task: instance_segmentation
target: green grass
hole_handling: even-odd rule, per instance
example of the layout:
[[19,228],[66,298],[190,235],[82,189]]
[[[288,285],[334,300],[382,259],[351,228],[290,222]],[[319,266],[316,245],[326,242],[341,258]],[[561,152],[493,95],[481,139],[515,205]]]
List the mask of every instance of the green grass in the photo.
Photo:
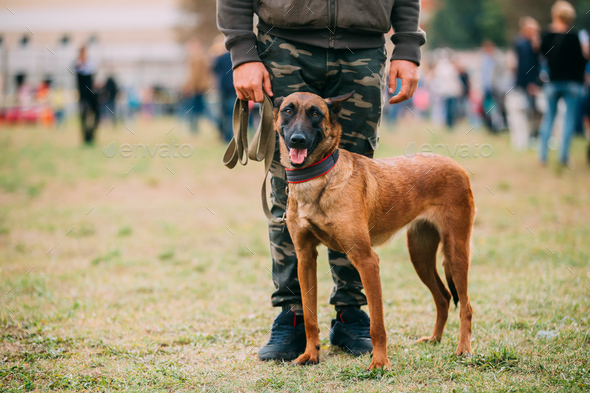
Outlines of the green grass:
[[[488,143],[494,147],[491,158],[455,158],[469,169],[477,208],[470,275],[470,293],[474,310],[473,357],[455,357],[459,326],[458,309],[452,309],[442,342],[437,345],[415,345],[413,340],[432,331],[435,310],[431,295],[415,274],[401,236],[377,250],[380,256],[391,371],[366,371],[370,357],[353,358],[329,344],[328,327],[334,311],[326,302],[332,284],[324,248],[319,254],[319,317],[322,345],[320,366],[303,367],[258,361],[256,352],[266,341],[276,310],[269,305],[273,286],[268,269],[271,265],[265,219],[258,204],[263,165],[255,163],[229,171],[220,164],[224,148],[207,122],[199,135],[190,135],[170,119],[130,125],[134,136],[123,127],[101,129],[96,148],[81,148],[75,123],[63,131],[29,127],[0,129],[0,391],[68,390],[109,391],[394,391],[516,391],[529,392],[588,391],[590,387],[590,337],[588,333],[590,304],[590,171],[584,160],[585,141],[576,140],[572,152],[577,169],[559,169],[553,161],[546,169],[537,164],[535,152],[515,153],[510,150],[507,135],[492,136],[464,125],[451,134],[435,125],[410,122],[383,127],[378,157],[399,155],[411,142],[437,144]],[[106,158],[102,150],[110,143],[171,144],[173,140],[194,146],[191,158]],[[541,331],[552,331],[555,337],[543,339]]]

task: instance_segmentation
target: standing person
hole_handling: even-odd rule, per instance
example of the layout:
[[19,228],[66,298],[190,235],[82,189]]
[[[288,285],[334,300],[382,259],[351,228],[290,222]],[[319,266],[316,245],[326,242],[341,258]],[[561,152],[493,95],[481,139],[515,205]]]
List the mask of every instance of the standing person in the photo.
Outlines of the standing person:
[[588,144],[587,151],[586,155],[587,163],[590,164],[590,62],[587,62],[585,69],[585,81],[584,88],[586,92],[582,105],[583,127],[585,136],[589,143]]
[[206,112],[205,95],[213,86],[211,83],[211,73],[209,61],[200,42],[196,41],[192,41],[189,45],[189,74],[187,82],[184,88],[184,94],[186,98],[187,114],[189,118],[189,125],[191,133],[196,133],[198,121]]
[[547,109],[544,115],[540,130],[540,137],[541,141],[539,153],[540,162],[545,165],[547,161],[548,142],[551,135],[557,111],[558,102],[562,97],[566,105],[566,115],[563,127],[562,138],[559,155],[559,160],[562,165],[567,166],[569,162],[569,152],[571,141],[575,128],[576,114],[580,97],[582,93],[586,60],[577,32],[573,31],[572,24],[576,17],[576,12],[572,5],[566,1],[561,0],[554,3],[551,9],[552,22],[547,31],[542,34],[541,51],[546,59],[549,70],[549,82],[544,87],[544,91],[547,98]]
[[142,103],[141,97],[137,88],[133,85],[126,88],[126,98],[127,116],[128,120],[135,121],[137,116],[141,110],[141,101]]
[[119,93],[119,88],[113,75],[109,75],[103,87],[102,92],[102,98],[104,101],[104,108],[103,113],[106,117],[110,117],[112,119],[112,123],[115,124],[117,119],[116,113],[116,103],[117,97]]
[[82,46],[79,51],[79,55],[74,66],[76,72],[78,93],[79,93],[80,114],[82,134],[84,143],[89,145],[94,143],[96,129],[99,121],[98,106],[98,97],[94,90],[94,80],[95,68],[93,64],[88,60],[86,47]]
[[438,93],[443,101],[445,117],[445,124],[449,130],[454,128],[458,112],[458,102],[463,90],[463,86],[460,77],[459,71],[452,60],[453,54],[450,49],[444,49],[440,51],[440,57],[434,69],[434,76],[437,82]]
[[[580,97],[578,101],[578,109],[576,115],[576,119],[574,131],[574,136],[577,135],[583,136],[585,134],[584,125],[584,117],[585,103],[588,99],[586,85],[586,75]],[[582,29],[578,32],[578,36],[581,44],[584,57],[587,59],[590,57],[590,35],[586,29]],[[587,70],[586,68],[585,73],[586,74]]]
[[513,49],[516,57],[515,86],[506,97],[507,105],[509,126],[512,146],[517,150],[527,150],[529,143],[529,138],[538,136],[541,114],[537,108],[536,100],[540,85],[540,71],[541,71],[539,54],[540,50],[540,37],[539,26],[536,20],[530,17],[522,17],[519,22],[520,28],[519,34],[514,41]]
[[56,128],[61,128],[64,123],[65,119],[66,101],[66,92],[63,86],[59,86],[52,90],[50,96],[50,100],[51,106],[54,112],[55,122]]
[[34,104],[34,90],[30,84],[28,83],[26,74],[19,74],[16,76],[17,92],[17,103],[16,120],[20,122],[25,122],[30,121],[29,117]]
[[[228,142],[233,138],[232,121],[234,103],[237,97],[233,81],[233,72],[232,67],[231,54],[223,48],[223,53],[215,57],[213,64],[213,71],[217,77],[219,89],[219,113],[219,129],[221,137],[224,141]],[[219,43],[223,46],[223,40]]]
[[505,92],[503,88],[503,79],[505,72],[504,58],[500,50],[490,41],[485,41],[482,45],[481,84],[483,93],[482,108],[484,123],[490,132],[497,133],[505,128],[506,121],[506,117],[504,101]]
[[469,73],[465,66],[458,59],[453,63],[457,69],[459,75],[459,79],[461,83],[461,94],[458,101],[458,118],[465,118],[469,119],[470,109],[470,103],[471,85]]
[[[343,104],[339,118],[343,131],[340,148],[370,157],[377,147],[384,83],[385,64],[387,59],[384,36],[393,27],[395,32],[391,38],[395,46],[391,59],[389,75],[389,88],[394,91],[399,77],[402,84],[401,92],[389,100],[391,105],[411,98],[419,81],[420,46],[425,43],[425,33],[419,28],[420,0],[389,0],[360,2],[352,0],[309,1],[304,4],[294,0],[275,2],[264,0],[217,0],[218,27],[226,37],[225,44],[231,54],[234,84],[238,97],[243,100],[263,101],[263,92],[275,97],[286,96],[294,92],[312,92],[325,98],[346,94],[354,90],[355,94]],[[282,308],[273,324],[270,340],[257,354],[261,360],[291,360],[304,351],[306,343],[301,295],[297,272],[297,261],[292,240],[285,225],[269,224],[273,273],[272,277],[276,289],[271,298],[273,306]],[[330,338],[332,344],[339,346],[356,355],[370,352],[372,348],[369,316],[359,308],[367,304],[359,274],[344,253],[327,250],[334,284],[329,303],[336,307],[336,319],[332,320]],[[278,142],[271,170],[271,192],[272,212],[275,217],[282,217],[287,203],[285,168],[280,164]],[[253,15],[258,14],[258,37],[253,33]]]

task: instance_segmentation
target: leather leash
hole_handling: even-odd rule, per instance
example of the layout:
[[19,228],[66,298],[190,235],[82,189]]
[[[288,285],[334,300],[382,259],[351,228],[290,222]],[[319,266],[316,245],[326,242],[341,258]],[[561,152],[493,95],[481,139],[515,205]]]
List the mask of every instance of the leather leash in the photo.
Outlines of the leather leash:
[[275,134],[273,122],[273,104],[269,96],[265,92],[263,101],[261,105],[261,120],[258,128],[252,140],[252,144],[249,147],[248,140],[248,128],[249,112],[248,101],[236,100],[233,113],[233,129],[234,135],[225,152],[222,161],[224,165],[230,169],[234,168],[238,162],[243,165],[248,164],[248,158],[255,161],[264,161],[265,171],[265,176],[261,190],[261,197],[263,210],[268,220],[274,224],[281,225],[285,223],[286,217],[286,213],[280,218],[274,216],[268,207],[266,185],[268,176],[273,159],[275,148]]

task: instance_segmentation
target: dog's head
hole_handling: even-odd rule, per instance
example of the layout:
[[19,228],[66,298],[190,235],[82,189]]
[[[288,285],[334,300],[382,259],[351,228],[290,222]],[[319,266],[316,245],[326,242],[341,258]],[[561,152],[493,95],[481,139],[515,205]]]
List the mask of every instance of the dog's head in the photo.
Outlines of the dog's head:
[[311,165],[321,160],[338,146],[341,134],[341,127],[337,120],[344,101],[351,97],[355,93],[353,91],[345,95],[324,99],[313,93],[294,93],[286,97],[279,97],[274,100],[274,121],[275,129],[280,135],[281,162],[286,168],[297,169]]

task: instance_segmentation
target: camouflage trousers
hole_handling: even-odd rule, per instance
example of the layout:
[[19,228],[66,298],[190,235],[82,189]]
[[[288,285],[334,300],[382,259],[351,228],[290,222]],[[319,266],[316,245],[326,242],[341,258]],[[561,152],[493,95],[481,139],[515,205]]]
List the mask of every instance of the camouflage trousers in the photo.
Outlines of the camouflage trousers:
[[[385,70],[386,52],[384,47],[369,49],[328,49],[292,42],[271,35],[259,33],[257,47],[260,57],[270,74],[274,97],[286,96],[294,92],[311,92],[326,98],[345,94],[354,90],[355,94],[344,103],[339,118],[343,131],[340,148],[372,158],[378,142],[378,125],[381,117],[383,78]],[[285,306],[291,304],[301,304],[301,293],[298,279],[296,253],[286,225],[269,225],[269,231],[273,269],[273,280],[276,290],[272,296],[272,306]],[[344,254],[328,249],[329,267],[319,269],[319,274],[331,273],[335,285],[330,293],[330,304],[337,306],[359,306],[367,304],[359,274]],[[287,202],[285,168],[280,164],[278,142],[271,170],[271,210],[274,216],[281,217],[285,211]]]

